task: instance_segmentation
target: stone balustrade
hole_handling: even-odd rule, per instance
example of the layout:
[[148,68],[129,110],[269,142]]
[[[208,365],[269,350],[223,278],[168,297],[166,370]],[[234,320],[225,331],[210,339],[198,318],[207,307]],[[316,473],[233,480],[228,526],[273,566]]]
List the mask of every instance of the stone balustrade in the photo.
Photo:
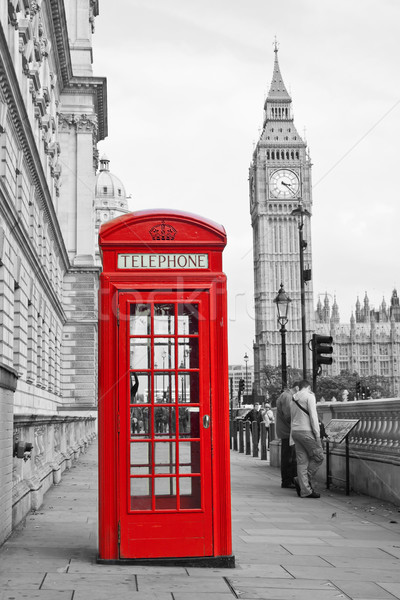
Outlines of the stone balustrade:
[[[350,465],[350,488],[355,491],[400,505],[400,480],[399,476],[400,458],[400,399],[393,399],[369,400],[351,402],[317,403],[318,414],[325,425],[332,419],[359,419],[359,422],[349,435]],[[345,443],[339,444],[330,444],[330,472],[333,484],[342,485],[345,479]],[[319,478],[325,481],[326,476],[322,468],[319,472]]]
[[339,402],[317,404],[318,412],[325,425],[332,419],[360,419],[359,423],[349,435],[350,448],[354,452],[365,452],[369,455],[386,456],[400,459],[400,399],[387,399],[383,400],[369,400],[343,403]]
[[96,427],[97,411],[75,415],[58,415],[54,416],[40,415],[14,415],[14,435],[13,444],[20,442],[32,443],[33,447],[30,458],[26,461],[21,458],[13,457],[13,464],[12,522],[14,527],[25,517],[30,510],[37,510],[43,502],[44,495],[51,486],[60,483],[63,471],[72,467],[73,461],[86,451],[88,446],[96,436]]

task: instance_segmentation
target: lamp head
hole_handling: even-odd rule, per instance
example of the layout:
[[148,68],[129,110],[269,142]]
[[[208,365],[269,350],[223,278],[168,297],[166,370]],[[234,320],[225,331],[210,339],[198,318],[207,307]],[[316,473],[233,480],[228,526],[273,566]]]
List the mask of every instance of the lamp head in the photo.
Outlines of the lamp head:
[[278,312],[278,321],[281,325],[285,325],[288,320],[288,316],[287,318],[288,313],[289,303],[292,301],[288,295],[285,291],[282,282],[279,291],[274,301],[276,303]]

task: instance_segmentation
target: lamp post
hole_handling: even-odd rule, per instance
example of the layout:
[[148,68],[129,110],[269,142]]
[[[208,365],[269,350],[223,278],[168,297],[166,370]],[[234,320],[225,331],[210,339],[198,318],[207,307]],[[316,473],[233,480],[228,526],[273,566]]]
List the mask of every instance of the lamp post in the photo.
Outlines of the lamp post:
[[[305,290],[304,285],[305,281],[304,260],[304,251],[307,246],[307,242],[303,239],[304,216],[311,216],[308,210],[304,209],[300,199],[299,205],[296,209],[292,210],[291,215],[298,217],[299,242],[300,264],[301,303],[301,312],[302,334],[302,344],[303,366],[303,379],[307,379],[307,352],[306,329],[305,297]],[[307,280],[311,279],[310,273],[308,275]]]
[[244,356],[245,366],[245,381],[244,394],[248,395],[247,394],[248,383],[247,376],[247,365],[249,358],[246,352]]
[[280,330],[282,341],[281,357],[282,367],[282,392],[287,385],[287,374],[286,351],[286,325],[288,321],[288,313],[289,303],[292,301],[284,290],[283,284],[282,282],[279,291],[274,301],[276,303],[278,312],[278,322],[281,326]]

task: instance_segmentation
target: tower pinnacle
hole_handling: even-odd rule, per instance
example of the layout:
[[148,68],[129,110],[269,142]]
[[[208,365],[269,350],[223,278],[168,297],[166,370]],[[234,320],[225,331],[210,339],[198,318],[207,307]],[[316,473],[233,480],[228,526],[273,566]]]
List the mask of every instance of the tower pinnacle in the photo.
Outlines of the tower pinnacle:
[[274,47],[275,58],[274,61],[274,67],[272,79],[270,87],[267,98],[267,101],[270,100],[284,101],[291,102],[291,98],[286,88],[281,74],[280,69],[278,58],[278,51],[279,45],[275,36]]

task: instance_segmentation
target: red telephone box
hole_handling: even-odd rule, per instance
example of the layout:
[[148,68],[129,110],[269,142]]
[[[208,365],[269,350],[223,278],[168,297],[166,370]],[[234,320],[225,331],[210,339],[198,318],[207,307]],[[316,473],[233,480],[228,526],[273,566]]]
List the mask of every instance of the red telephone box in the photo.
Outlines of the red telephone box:
[[147,210],[128,214],[104,224],[100,229],[99,242],[103,257],[100,291],[99,328],[99,561],[235,566],[231,552],[231,533],[226,283],[226,278],[222,270],[222,253],[226,243],[225,229],[216,223],[188,213],[166,210]]

